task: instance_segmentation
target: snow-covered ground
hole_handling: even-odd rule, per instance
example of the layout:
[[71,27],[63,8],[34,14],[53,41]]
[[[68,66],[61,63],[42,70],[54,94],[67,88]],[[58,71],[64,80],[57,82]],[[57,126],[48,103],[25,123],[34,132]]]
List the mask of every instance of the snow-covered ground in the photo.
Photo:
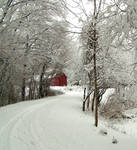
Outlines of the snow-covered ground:
[[[23,102],[8,106],[0,108],[0,150],[117,150],[130,150],[137,150],[137,137],[133,135],[124,134],[120,132],[113,130],[105,121],[101,120],[97,129],[94,125],[94,118],[90,112],[82,112],[82,104],[83,90],[76,88],[67,87],[58,89],[66,92],[62,95],[50,97],[39,100]],[[116,138],[118,142],[116,145],[112,143],[113,138]],[[104,130],[108,134],[103,134]]]

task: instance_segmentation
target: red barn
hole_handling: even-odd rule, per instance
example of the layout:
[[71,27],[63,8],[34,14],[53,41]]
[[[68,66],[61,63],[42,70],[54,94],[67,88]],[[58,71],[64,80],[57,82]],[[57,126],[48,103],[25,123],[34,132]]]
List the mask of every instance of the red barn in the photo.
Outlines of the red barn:
[[60,75],[53,78],[52,80],[52,84],[50,85],[55,86],[67,86],[67,78],[65,74],[64,73],[60,74]]

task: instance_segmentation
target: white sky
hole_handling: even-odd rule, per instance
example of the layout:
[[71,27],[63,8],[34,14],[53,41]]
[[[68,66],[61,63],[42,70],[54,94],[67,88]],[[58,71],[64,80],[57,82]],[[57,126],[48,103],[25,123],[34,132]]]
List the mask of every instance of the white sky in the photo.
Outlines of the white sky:
[[[81,26],[83,22],[83,20],[86,20],[88,15],[91,14],[92,10],[93,10],[92,3],[87,0],[67,0],[68,6],[71,11],[70,10],[67,18],[67,20],[73,24],[75,25],[73,26],[71,26],[71,30],[75,31],[73,32],[78,32],[81,28]],[[74,11],[74,15],[73,13]]]

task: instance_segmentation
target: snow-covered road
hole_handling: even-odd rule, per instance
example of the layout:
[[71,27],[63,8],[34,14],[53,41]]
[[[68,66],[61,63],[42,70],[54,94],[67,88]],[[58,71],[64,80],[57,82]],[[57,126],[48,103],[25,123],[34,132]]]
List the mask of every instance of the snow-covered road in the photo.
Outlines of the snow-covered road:
[[[52,97],[46,98],[42,100],[25,102],[0,108],[0,150],[112,150],[116,149],[120,150],[122,149],[127,150],[131,149],[132,150],[137,150],[137,145],[136,138],[132,137],[116,132],[111,129],[107,129],[108,135],[104,136],[100,134],[100,130],[106,128],[101,122],[99,128],[94,127],[94,121],[92,115],[88,113],[83,113],[81,110],[81,98],[82,96],[80,92],[72,92],[72,91],[63,95]],[[118,144],[112,144],[112,140],[113,136],[119,141]]]

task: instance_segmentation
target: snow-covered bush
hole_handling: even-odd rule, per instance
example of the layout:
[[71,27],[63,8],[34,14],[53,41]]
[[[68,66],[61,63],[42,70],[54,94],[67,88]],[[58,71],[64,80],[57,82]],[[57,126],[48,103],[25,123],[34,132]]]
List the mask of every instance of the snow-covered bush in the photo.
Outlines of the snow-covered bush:
[[130,109],[136,108],[137,106],[137,102],[129,100],[121,99],[122,98],[118,96],[120,95],[115,94],[111,94],[113,95],[110,95],[107,101],[104,105],[102,105],[104,104],[100,105],[100,115],[106,118],[111,119],[128,118],[124,115],[124,111]]

